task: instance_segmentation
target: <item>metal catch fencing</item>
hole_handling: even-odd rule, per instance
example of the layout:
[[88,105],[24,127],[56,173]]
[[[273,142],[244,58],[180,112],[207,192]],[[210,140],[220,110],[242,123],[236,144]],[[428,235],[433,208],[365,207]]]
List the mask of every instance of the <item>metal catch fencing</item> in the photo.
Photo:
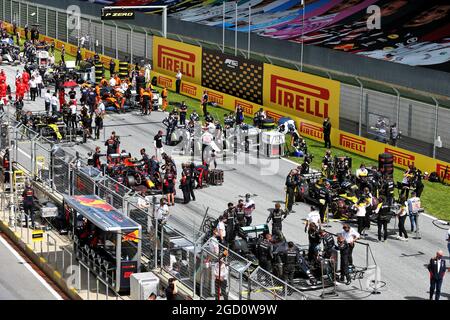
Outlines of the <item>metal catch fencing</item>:
[[109,22],[102,21],[98,17],[83,15],[78,18],[73,16],[73,12],[45,6],[25,1],[11,0],[0,0],[0,16],[2,20],[16,23],[20,27],[27,25],[30,27],[34,24],[38,24],[40,33],[74,45],[81,46],[89,50],[93,51],[125,61],[129,59],[133,63],[152,60],[152,34],[162,34],[158,31],[113,21]]
[[222,259],[226,269],[228,269],[228,279],[227,287],[222,289],[227,292],[221,295],[226,297],[231,300],[238,300],[247,299],[248,297],[243,295],[244,290],[248,287],[247,281],[254,266],[254,263],[227,248],[221,244],[215,238],[209,238],[202,247],[201,259],[202,265],[200,277],[201,293],[205,297],[218,297],[218,288],[216,288],[215,278],[217,274],[219,259]]
[[[16,167],[25,172],[31,181],[38,181],[48,189],[59,194],[80,195],[96,194],[143,226],[141,238],[143,256],[148,260],[147,269],[164,271],[179,279],[181,283],[191,290],[194,296],[212,300],[215,296],[215,281],[213,265],[218,261],[218,256],[227,250],[228,254],[225,259],[225,264],[230,274],[226,293],[230,299],[259,299],[259,296],[251,294],[251,287],[264,288],[258,277],[251,277],[253,270],[258,266],[254,263],[218,243],[215,247],[212,239],[204,240],[204,234],[188,236],[177,230],[169,224],[155,220],[156,203],[160,195],[149,200],[137,195],[129,188],[85,163],[59,146],[34,133],[33,137],[26,147],[19,142],[13,146],[12,160]],[[0,137],[7,129],[7,139],[0,139],[2,149],[8,148],[18,133],[24,130],[22,125],[11,122],[9,128],[0,127]],[[55,264],[55,268],[60,268],[61,249],[54,249],[56,255],[51,257]],[[57,270],[67,275],[64,264],[62,268]],[[278,283],[277,286],[284,286],[290,288],[284,283]],[[20,196],[15,195],[16,203]],[[50,225],[55,222],[49,221]],[[56,224],[52,227],[58,228]]]

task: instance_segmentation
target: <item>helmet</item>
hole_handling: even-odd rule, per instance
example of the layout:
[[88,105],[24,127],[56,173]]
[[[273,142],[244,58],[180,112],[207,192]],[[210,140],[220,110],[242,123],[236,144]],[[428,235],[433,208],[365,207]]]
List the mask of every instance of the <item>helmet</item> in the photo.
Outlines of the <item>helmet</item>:
[[246,199],[250,198],[251,196],[248,192],[245,196]]

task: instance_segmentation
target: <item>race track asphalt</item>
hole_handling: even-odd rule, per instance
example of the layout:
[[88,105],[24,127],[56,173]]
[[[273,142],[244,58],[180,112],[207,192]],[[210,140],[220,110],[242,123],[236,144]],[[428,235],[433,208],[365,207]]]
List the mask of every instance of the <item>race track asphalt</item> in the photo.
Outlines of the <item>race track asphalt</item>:
[[49,286],[32,268],[5,240],[0,232],[0,300],[56,300],[62,298],[53,290]]

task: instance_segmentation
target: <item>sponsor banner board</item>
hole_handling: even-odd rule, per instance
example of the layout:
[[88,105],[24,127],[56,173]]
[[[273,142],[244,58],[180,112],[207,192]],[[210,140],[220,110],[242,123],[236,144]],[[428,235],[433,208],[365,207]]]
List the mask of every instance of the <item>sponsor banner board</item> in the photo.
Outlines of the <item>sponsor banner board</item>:
[[179,69],[182,74],[182,80],[192,83],[201,84],[202,48],[192,45],[172,40],[154,36],[153,39],[153,60],[154,64],[153,67],[155,71],[174,77]]

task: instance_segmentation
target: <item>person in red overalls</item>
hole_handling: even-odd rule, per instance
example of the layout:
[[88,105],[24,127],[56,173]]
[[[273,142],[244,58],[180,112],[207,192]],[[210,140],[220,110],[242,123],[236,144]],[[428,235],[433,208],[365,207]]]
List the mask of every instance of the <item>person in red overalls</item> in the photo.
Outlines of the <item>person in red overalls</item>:
[[25,92],[29,92],[29,86],[30,74],[28,72],[24,71],[22,74],[22,81],[25,87]]
[[20,76],[18,76],[17,78],[16,76],[15,85],[17,89],[18,84],[23,82],[22,81],[22,80]]
[[23,99],[25,94],[25,85],[19,80],[20,81],[16,81],[16,100]]
[[0,99],[4,98],[5,96],[6,98],[7,92],[7,86],[4,79],[0,79]]
[[60,92],[59,90],[59,98],[60,108],[60,112],[64,111],[63,110],[63,107],[66,103],[65,96],[65,92],[64,88],[61,88]]
[[3,69],[0,71],[0,82],[3,80],[6,84],[6,75]]

